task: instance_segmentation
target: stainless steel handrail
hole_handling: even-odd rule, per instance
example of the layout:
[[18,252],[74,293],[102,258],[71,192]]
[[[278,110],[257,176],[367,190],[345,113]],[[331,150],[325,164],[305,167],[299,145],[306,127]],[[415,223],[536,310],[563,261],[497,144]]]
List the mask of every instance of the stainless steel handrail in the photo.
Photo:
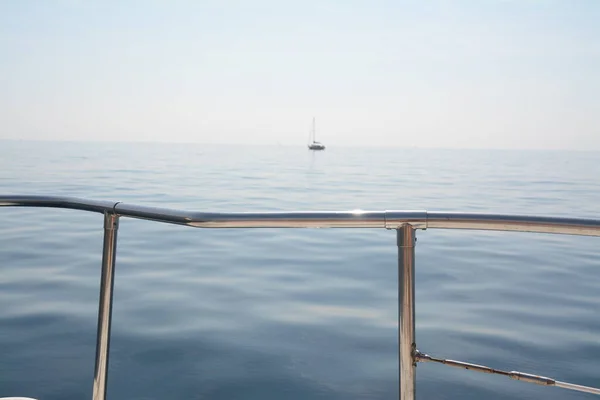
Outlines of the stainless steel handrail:
[[37,196],[0,196],[0,206],[45,207],[79,210],[104,214],[104,238],[96,349],[96,365],[93,389],[93,400],[105,400],[110,344],[110,335],[118,223],[120,216],[204,228],[381,228],[397,230],[398,257],[399,343],[399,395],[401,400],[415,400],[415,367],[417,362],[431,361],[482,372],[501,374],[526,382],[555,386],[577,391],[600,394],[600,389],[573,384],[515,371],[508,372],[468,363],[432,357],[418,351],[415,343],[414,280],[416,229],[465,229],[528,232],[594,236],[600,236],[600,220],[592,219],[499,214],[416,211],[365,211],[359,210],[339,211],[210,213],[206,212],[193,212],[162,208],[147,207],[107,201],[96,201],[67,197]]
[[463,229],[551,233],[590,236],[600,236],[600,220],[594,219],[498,214],[426,211],[422,210],[398,211],[365,211],[361,210],[339,211],[254,212],[225,213],[195,212],[125,204],[120,202],[96,201],[75,198],[39,196],[0,196],[0,206],[48,207],[81,210],[103,213],[108,212],[121,216],[204,228],[378,228],[397,229],[408,222],[414,229]]
[[20,195],[18,196],[0,196],[0,206],[14,206],[35,207],[58,208],[71,209],[84,211],[104,213],[108,211],[112,211],[116,203],[108,201],[99,201],[70,197],[46,196],[34,196]]

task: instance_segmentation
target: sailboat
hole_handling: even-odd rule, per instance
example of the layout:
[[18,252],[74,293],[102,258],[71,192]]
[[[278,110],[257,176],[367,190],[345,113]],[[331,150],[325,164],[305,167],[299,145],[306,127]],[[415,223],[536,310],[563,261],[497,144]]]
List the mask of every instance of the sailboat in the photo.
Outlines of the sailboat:
[[316,141],[316,139],[315,118],[313,116],[312,129],[311,133],[312,139],[312,143],[309,144],[308,147],[311,150],[325,150],[325,145],[321,143]]

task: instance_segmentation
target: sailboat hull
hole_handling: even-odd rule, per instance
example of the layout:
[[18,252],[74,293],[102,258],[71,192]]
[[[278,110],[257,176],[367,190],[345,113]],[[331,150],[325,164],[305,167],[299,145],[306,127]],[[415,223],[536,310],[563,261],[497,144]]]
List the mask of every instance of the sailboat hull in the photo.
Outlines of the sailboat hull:
[[313,116],[312,129],[311,133],[312,139],[312,143],[308,144],[308,148],[311,150],[325,150],[325,145],[317,141],[316,140],[315,118]]

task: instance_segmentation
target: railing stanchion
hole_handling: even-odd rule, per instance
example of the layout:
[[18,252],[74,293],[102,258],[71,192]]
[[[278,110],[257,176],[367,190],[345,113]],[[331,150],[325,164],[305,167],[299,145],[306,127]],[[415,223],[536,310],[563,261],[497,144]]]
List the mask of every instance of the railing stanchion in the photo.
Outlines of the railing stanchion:
[[400,400],[415,400],[416,365],[415,322],[415,296],[414,292],[415,282],[414,270],[415,266],[415,231],[410,224],[404,224],[397,231],[398,259],[398,311],[399,329],[398,333],[399,337],[399,396]]
[[114,279],[118,224],[120,216],[106,212],[104,218],[104,234],[100,289],[98,315],[95,367],[93,389],[93,400],[106,400],[106,393],[108,366],[110,343],[111,323]]

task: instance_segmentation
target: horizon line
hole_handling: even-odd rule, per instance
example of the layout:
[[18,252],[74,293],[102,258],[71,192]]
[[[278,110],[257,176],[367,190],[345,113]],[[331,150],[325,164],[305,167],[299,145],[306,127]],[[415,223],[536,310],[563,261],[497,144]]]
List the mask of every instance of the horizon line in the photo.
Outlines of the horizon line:
[[[137,144],[188,145],[223,146],[267,147],[304,147],[308,144],[271,143],[241,142],[234,143],[204,142],[176,141],[146,140],[113,140],[91,139],[87,140],[75,139],[50,139],[12,138],[0,138],[0,141],[17,142],[28,142],[33,143],[37,142],[48,143],[70,143],[87,144],[99,143],[108,144]],[[336,148],[367,148],[380,149],[387,148],[411,150],[486,150],[509,151],[559,151],[582,152],[600,152],[600,149],[563,148],[537,148],[525,147],[521,148],[511,147],[442,147],[434,146],[430,147],[420,146],[405,146],[393,144],[386,145],[382,144],[349,144],[335,145],[327,144],[327,149]]]

